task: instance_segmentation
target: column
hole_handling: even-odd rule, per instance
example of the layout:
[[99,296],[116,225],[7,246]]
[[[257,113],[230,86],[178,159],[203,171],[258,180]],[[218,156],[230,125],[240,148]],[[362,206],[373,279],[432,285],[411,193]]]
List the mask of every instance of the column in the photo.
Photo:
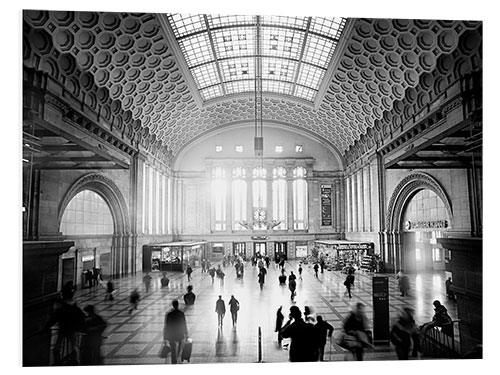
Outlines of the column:
[[367,197],[365,201],[366,206],[367,210],[367,231],[373,232],[372,211],[372,191],[371,186],[372,182],[371,173],[371,164],[369,163],[367,167],[367,171],[366,176],[367,181],[365,186],[367,191],[366,196]]
[[352,223],[351,204],[352,206],[351,197],[351,182],[349,177],[347,177],[346,179],[345,177],[345,182],[346,190],[345,188],[346,194],[346,203],[345,207],[346,217],[346,232],[351,232],[352,230]]
[[358,231],[363,232],[365,231],[365,217],[364,203],[365,205],[364,196],[364,168],[362,168],[357,172],[356,176],[358,183]]
[[287,224],[288,230],[289,232],[293,232],[294,228],[293,213],[293,179],[291,171],[287,171],[287,205],[288,203],[287,212],[288,220]]
[[358,198],[357,194],[358,186],[357,181],[356,174],[352,174],[354,175],[351,175],[352,199],[352,208],[353,224],[352,231],[354,232],[358,232],[359,230],[358,217]]
[[230,169],[227,174],[225,174],[229,177],[226,179],[227,188],[226,207],[226,231],[231,232],[232,232],[233,228],[233,202],[232,195],[233,197],[232,186],[233,188],[232,181],[232,174]]

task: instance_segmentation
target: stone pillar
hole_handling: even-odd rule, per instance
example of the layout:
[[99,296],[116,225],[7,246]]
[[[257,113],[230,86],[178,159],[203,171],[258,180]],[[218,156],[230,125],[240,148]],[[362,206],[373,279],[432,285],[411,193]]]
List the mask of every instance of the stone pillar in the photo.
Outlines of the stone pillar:
[[287,211],[288,221],[287,225],[288,229],[288,232],[293,232],[294,230],[294,223],[293,208],[294,210],[293,203],[293,180],[292,173],[287,171],[287,180],[286,178],[287,184]]
[[457,309],[459,322],[460,346],[462,355],[474,348],[477,344],[482,344],[483,340],[483,324],[482,326],[483,314],[482,308],[483,300],[483,290],[482,292],[483,279],[482,238],[441,238],[436,240],[445,248],[451,251],[451,269],[453,285],[452,289],[457,297]]
[[232,175],[233,174],[229,173],[226,175],[230,176],[226,179],[227,192],[226,201],[226,231],[230,233],[231,232],[233,231],[233,198],[232,186],[233,188],[232,181]]
[[358,227],[358,231],[363,232],[365,231],[365,207],[364,184],[364,168],[362,168],[357,172],[358,192],[358,223],[359,221]]
[[351,232],[352,230],[352,218],[351,207],[352,203],[351,196],[351,182],[349,177],[348,176],[345,180],[346,192],[346,203],[345,207],[346,217],[346,232]]
[[353,232],[357,232],[359,231],[358,210],[358,201],[357,197],[358,186],[357,181],[356,174],[351,175],[351,186],[352,190],[351,195],[351,210],[353,219],[352,220],[353,224],[352,225],[352,230]]

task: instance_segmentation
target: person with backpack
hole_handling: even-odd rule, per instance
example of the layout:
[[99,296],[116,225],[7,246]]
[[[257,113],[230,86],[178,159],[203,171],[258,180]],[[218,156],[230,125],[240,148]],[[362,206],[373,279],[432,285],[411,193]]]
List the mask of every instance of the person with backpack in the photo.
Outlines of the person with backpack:
[[237,320],[238,312],[240,308],[240,304],[238,300],[233,296],[235,295],[231,295],[231,298],[227,305],[229,305],[232,319],[232,322],[233,328],[237,322]]

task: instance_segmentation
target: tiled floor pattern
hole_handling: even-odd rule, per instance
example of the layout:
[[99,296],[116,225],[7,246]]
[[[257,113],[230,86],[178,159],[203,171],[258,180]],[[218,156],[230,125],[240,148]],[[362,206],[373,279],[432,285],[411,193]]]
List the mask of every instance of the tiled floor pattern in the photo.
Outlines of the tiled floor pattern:
[[[113,281],[117,290],[114,302],[104,301],[104,289],[91,290],[85,289],[77,291],[75,299],[80,307],[93,303],[98,313],[108,322],[103,346],[104,364],[160,364],[166,361],[157,357],[160,350],[165,312],[171,308],[171,301],[175,298],[179,300],[181,309],[185,312],[190,337],[194,340],[191,363],[218,363],[229,362],[250,363],[258,361],[258,326],[262,329],[262,361],[267,362],[288,362],[288,351],[277,345],[277,335],[274,331],[277,308],[281,305],[286,318],[291,303],[289,289],[278,284],[279,271],[271,264],[262,292],[257,281],[257,269],[247,263],[243,280],[236,279],[233,267],[229,266],[225,269],[226,277],[222,286],[217,278],[212,285],[210,276],[195,268],[191,282],[197,297],[194,305],[185,307],[182,297],[188,284],[186,276],[179,273],[169,273],[170,287],[161,289],[159,279],[161,275],[153,274],[153,288],[146,294],[142,281],[143,273]],[[324,271],[316,280],[311,266],[305,265],[302,280],[297,280],[297,296],[294,302],[303,311],[304,306],[310,306],[335,328],[334,336],[340,334],[343,317],[347,315],[356,302],[361,301],[366,305],[367,317],[372,318],[371,278],[373,274],[356,274],[355,286],[352,291],[352,300],[345,294],[344,275],[337,271]],[[389,275],[390,296],[389,300],[391,318],[396,317],[398,309],[403,306],[414,307],[417,324],[422,324],[430,320],[433,314],[432,300],[439,299],[447,307],[452,318],[456,319],[456,305],[446,299],[444,289],[445,273],[440,272],[432,274],[409,275],[412,287],[408,296],[401,297],[397,287],[397,281],[393,275]],[[232,328],[230,312],[228,307],[222,330],[218,329],[214,303],[220,294],[227,303],[233,294],[241,304],[236,327]],[[365,353],[365,360],[395,360],[396,356],[390,345],[376,345],[375,350]],[[330,347],[328,343],[325,352],[325,360],[340,361],[354,359],[335,343]],[[128,296],[134,287],[139,288],[142,297],[137,310],[129,314]],[[291,269],[297,274],[297,263],[293,261],[286,264],[287,275]]]

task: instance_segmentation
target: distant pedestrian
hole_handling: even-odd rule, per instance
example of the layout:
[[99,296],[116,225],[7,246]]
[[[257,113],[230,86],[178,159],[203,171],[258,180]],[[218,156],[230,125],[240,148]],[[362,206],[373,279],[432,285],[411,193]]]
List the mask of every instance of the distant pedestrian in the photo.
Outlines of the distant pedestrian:
[[188,281],[189,283],[191,280],[191,275],[193,271],[191,266],[188,264],[186,269],[186,273]]
[[258,282],[260,286],[261,291],[265,282],[265,277],[267,272],[266,271],[264,267],[260,267],[258,275]]
[[113,301],[114,299],[114,291],[115,293],[114,285],[111,280],[109,280],[106,285],[106,291],[104,301],[108,301],[106,300]]
[[283,324],[284,318],[282,311],[282,306],[280,306],[277,311],[276,316],[276,321],[275,332],[278,332],[278,344],[281,346],[283,338],[281,334],[281,329]]
[[315,263],[313,267],[315,273],[315,277],[318,278],[318,271],[319,267],[318,263]]
[[324,273],[325,263],[324,259],[322,258],[320,261],[321,274],[322,273]]
[[292,272],[294,271],[290,271],[290,274],[288,278],[290,282],[290,280],[295,280],[296,282],[296,275]]
[[313,327],[314,334],[315,336],[315,340],[317,347],[318,360],[323,362],[324,358],[324,351],[327,339],[331,340],[334,329],[332,325],[331,325],[323,319],[321,315],[318,315],[316,319],[317,323]]
[[164,341],[168,341],[171,349],[171,363],[176,364],[182,351],[181,349],[183,341],[188,337],[187,325],[184,313],[178,309],[179,303],[175,298],[172,302],[173,309],[166,313],[164,322],[163,337]]
[[205,259],[202,259],[201,264],[202,269],[201,272],[204,273],[205,273],[206,269],[206,264]]
[[302,277],[303,268],[302,267],[302,263],[299,263],[298,271],[299,275],[299,279],[302,280],[303,280]]
[[145,285],[146,293],[149,292],[150,287],[152,278],[151,277],[148,272],[146,274],[143,279],[144,285]]
[[285,258],[281,259],[279,265],[281,269],[285,269],[285,259],[283,259]]
[[162,278],[160,279],[161,287],[163,288],[168,287],[170,281],[168,277],[167,276],[166,272],[163,272]]
[[220,282],[220,286],[223,287],[224,285],[225,274],[221,269],[221,273],[220,271],[218,278],[219,277]]
[[193,292],[193,287],[192,285],[188,285],[187,289],[187,293],[183,296],[184,301],[186,305],[193,305],[195,301],[196,297],[194,293]]
[[97,314],[95,312],[93,305],[86,305],[83,310],[86,315],[84,323],[85,331],[84,339],[82,344],[81,357],[81,365],[103,365],[101,354],[102,339],[102,335],[107,325],[105,321]]
[[238,300],[232,295],[231,294],[231,298],[227,305],[229,305],[232,319],[232,322],[233,328],[237,322],[237,320],[238,312],[240,308],[240,304]]
[[212,284],[214,283],[214,279],[216,272],[215,268],[213,267],[211,268],[210,268],[208,272],[211,277],[212,283]]
[[129,297],[130,307],[128,311],[130,315],[132,312],[132,311],[137,309],[139,300],[140,300],[140,296],[137,288],[135,288],[131,293]]
[[410,289],[410,285],[408,277],[406,275],[402,275],[399,279],[398,281],[399,283],[399,287],[401,294],[401,296],[407,296],[408,294],[408,290]]
[[270,260],[269,255],[268,257],[266,254],[265,259],[266,268],[269,268],[270,262]]
[[223,319],[226,311],[225,303],[220,294],[219,296],[219,298],[216,302],[215,312],[218,314],[218,326],[222,327],[223,323]]
[[286,285],[287,277],[285,273],[285,270],[283,269],[282,268],[281,273],[278,278],[279,282],[280,285],[284,286]]
[[294,278],[291,279],[289,279],[288,286],[291,293],[290,297],[292,301],[296,294],[296,282]]
[[445,288],[447,297],[451,299],[455,299],[455,295],[452,289],[453,281],[452,283],[451,277],[447,277],[449,278],[445,281]]
[[[346,287],[346,293],[348,293],[350,299],[351,297],[352,299],[351,290],[351,289],[354,283],[355,278],[353,274],[352,273],[348,273],[344,282],[344,286]],[[345,296],[345,293],[344,294]]]
[[307,323],[302,320],[302,314],[299,308],[295,305],[290,307],[290,312],[289,319],[281,330],[282,337],[292,339],[289,348],[289,360],[292,362],[299,362],[316,361],[316,349],[314,337],[313,326]]

